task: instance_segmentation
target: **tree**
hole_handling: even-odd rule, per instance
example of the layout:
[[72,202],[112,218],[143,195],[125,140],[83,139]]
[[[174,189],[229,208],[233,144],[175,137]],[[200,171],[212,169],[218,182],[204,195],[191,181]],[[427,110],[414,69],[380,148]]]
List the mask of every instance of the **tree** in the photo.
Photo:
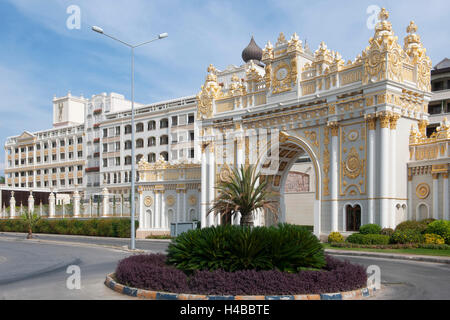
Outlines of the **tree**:
[[26,226],[28,230],[27,239],[32,239],[32,235],[33,229],[37,223],[40,219],[40,216],[37,214],[29,212],[22,214],[22,216],[21,217]]
[[5,177],[4,176],[0,176],[0,184],[4,184],[5,182]]
[[241,214],[240,226],[253,226],[253,211],[260,209],[269,210],[277,216],[279,206],[279,202],[270,198],[277,194],[270,192],[266,189],[267,182],[261,178],[261,174],[256,172],[256,166],[242,166],[239,168],[233,168],[230,178],[226,181],[222,181],[217,184],[216,188],[219,194],[214,203],[213,207],[208,211],[208,215],[213,212],[221,217],[231,218],[237,213]]

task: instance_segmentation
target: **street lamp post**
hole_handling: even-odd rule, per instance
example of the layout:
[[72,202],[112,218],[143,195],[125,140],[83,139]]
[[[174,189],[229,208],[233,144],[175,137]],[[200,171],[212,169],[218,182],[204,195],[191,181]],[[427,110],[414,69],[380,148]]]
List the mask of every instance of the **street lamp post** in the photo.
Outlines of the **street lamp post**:
[[167,33],[163,33],[159,34],[157,38],[141,43],[137,45],[132,45],[105,33],[104,33],[103,29],[97,26],[93,26],[92,30],[100,34],[104,35],[125,45],[131,49],[131,89],[132,111],[131,121],[132,131],[132,141],[131,156],[132,160],[131,169],[131,240],[130,249],[133,250],[135,249],[135,175],[136,177],[135,168],[135,129],[134,118],[135,114],[134,109],[134,49],[157,40],[162,39],[167,37],[169,35]]

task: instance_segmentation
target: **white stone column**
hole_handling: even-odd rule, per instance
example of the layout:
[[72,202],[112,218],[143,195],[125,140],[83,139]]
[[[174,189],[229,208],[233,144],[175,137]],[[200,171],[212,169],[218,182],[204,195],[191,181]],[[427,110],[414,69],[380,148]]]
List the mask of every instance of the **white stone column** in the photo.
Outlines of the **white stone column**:
[[14,191],[11,191],[10,206],[10,218],[15,218],[16,216],[15,205],[16,207],[16,201],[14,197]]
[[187,190],[185,189],[183,190],[182,191],[182,198],[183,205],[182,210],[183,222],[189,221],[188,220],[188,214],[187,197]]
[[433,179],[433,191],[432,189],[433,197],[433,218],[435,219],[439,219],[439,174],[435,173],[433,175],[432,173]]
[[176,190],[177,196],[176,209],[177,207],[176,216],[175,222],[181,222],[182,218],[182,211],[181,194],[181,190]]
[[390,204],[390,208],[389,212],[390,216],[389,222],[390,228],[395,229],[396,215],[397,210],[395,204],[397,196],[397,168],[396,164],[397,164],[396,160],[397,148],[396,149],[397,132],[396,128],[399,117],[398,115],[394,115],[390,117],[390,150],[391,154],[390,165],[390,180],[391,178],[390,187],[390,191],[391,197]]
[[32,192],[30,192],[30,194],[28,198],[28,213],[29,213],[33,214],[34,212],[34,198],[32,194]]
[[330,162],[331,168],[331,231],[338,231],[338,144],[339,126],[337,123],[333,123],[329,126],[331,127],[332,138],[331,163]]
[[160,208],[159,204],[160,200],[160,194],[159,190],[155,190],[155,198],[154,223],[154,227],[155,229],[160,228],[160,222],[159,218],[160,216]]
[[206,152],[207,146],[202,144],[201,149],[201,201],[200,205],[201,209],[201,228],[203,228],[207,227],[207,191],[208,193],[207,184],[207,163]]
[[388,228],[390,223],[389,216],[389,185],[390,181],[389,176],[389,123],[390,115],[384,112],[380,117],[380,173],[379,171],[380,179],[380,210],[381,218],[380,220],[382,228]]
[[411,172],[408,172],[408,181],[407,187],[408,191],[408,198],[407,207],[408,205],[407,214],[407,220],[412,220],[413,218],[413,214],[412,199],[413,195],[412,190],[412,179],[413,177]]
[[[214,147],[211,142],[209,146],[209,169],[208,180],[209,184],[208,189],[209,194],[208,201],[208,211],[213,205],[216,190],[215,189],[215,162]],[[213,212],[212,211],[209,215],[209,221],[208,225],[213,226],[214,224],[215,216]]]
[[145,217],[144,202],[143,190],[139,189],[138,191],[139,195],[139,219],[138,217],[139,225],[139,229],[143,229],[142,230],[146,229]]
[[108,190],[105,186],[102,191],[103,198],[102,202],[103,206],[102,211],[102,215],[103,217],[107,217],[109,213],[109,199]]
[[161,228],[166,229],[168,228],[168,222],[167,224],[168,219],[168,215],[165,211],[166,203],[165,204],[164,193],[165,193],[163,189],[161,192],[160,206],[161,206],[160,214]]
[[[240,136],[242,137],[238,138],[237,145],[237,167],[239,170],[241,166],[245,165],[245,151],[244,153],[245,147],[245,136]],[[235,214],[233,224],[238,225],[240,224],[241,215],[239,211],[238,213]]]
[[52,191],[49,196],[49,216],[50,218],[54,218],[55,216],[55,207],[56,205],[55,200],[55,196],[53,192],[54,191]]
[[446,220],[450,220],[450,216],[449,197],[450,197],[449,192],[449,176],[448,172],[442,174],[443,180],[443,219]]
[[374,221],[375,209],[375,160],[375,148],[376,118],[371,116],[368,120],[368,127],[369,131],[368,138],[368,182],[368,223],[373,225]]
[[77,189],[75,189],[73,196],[73,203],[74,217],[76,218],[80,217],[80,198],[81,198],[79,193]]

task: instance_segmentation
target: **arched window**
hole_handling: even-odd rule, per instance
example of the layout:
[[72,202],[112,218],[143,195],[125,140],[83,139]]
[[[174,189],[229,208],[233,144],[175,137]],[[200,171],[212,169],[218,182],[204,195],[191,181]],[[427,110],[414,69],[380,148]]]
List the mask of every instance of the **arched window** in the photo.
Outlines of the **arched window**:
[[156,160],[156,155],[155,153],[152,153],[148,154],[148,162],[150,163],[154,163]]
[[131,140],[127,140],[126,142],[125,140],[125,150],[130,150],[132,147],[132,142]]
[[125,134],[131,134],[132,132],[132,126],[130,125],[126,125],[125,128]]
[[124,177],[124,182],[127,183],[128,181],[128,172],[125,172]]
[[125,159],[125,165],[130,165],[132,164],[132,160],[131,156],[126,156]]
[[144,141],[143,139],[139,139],[137,140],[136,141],[136,148],[143,148],[144,146]]
[[136,163],[137,163],[144,157],[142,156],[144,155],[140,154],[136,156]]
[[163,118],[165,119],[160,120],[160,128],[168,128],[168,125],[169,123],[167,118]]
[[156,144],[156,138],[154,137],[149,137],[148,140],[148,145],[149,147],[157,145]]
[[168,153],[166,152],[161,152],[160,155],[161,156],[163,157],[165,161],[168,161]]
[[160,137],[160,145],[167,145],[168,143],[168,136],[166,135],[164,135]]
[[136,125],[136,132],[142,132],[144,131],[144,127],[143,123],[139,123],[137,124]]
[[195,209],[191,209],[189,212],[189,220],[192,221],[197,220],[197,217]]
[[353,207],[349,205],[346,208],[346,230],[349,231],[359,231],[359,229],[361,225],[361,206],[357,205]]
[[148,131],[155,130],[156,128],[156,122],[152,120],[153,121],[149,121],[148,124]]

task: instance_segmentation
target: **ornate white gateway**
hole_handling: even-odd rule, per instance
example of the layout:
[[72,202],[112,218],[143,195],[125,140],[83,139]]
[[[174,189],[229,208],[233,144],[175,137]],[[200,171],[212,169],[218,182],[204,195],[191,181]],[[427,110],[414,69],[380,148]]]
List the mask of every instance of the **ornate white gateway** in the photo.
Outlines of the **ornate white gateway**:
[[[201,124],[200,133],[202,147],[201,164],[201,221],[203,226],[221,223],[207,212],[215,198],[214,184],[228,178],[230,167],[254,163],[259,166],[272,189],[280,193],[280,211],[279,220],[284,221],[285,206],[282,195],[288,173],[298,157],[306,153],[311,160],[315,170],[314,232],[318,235],[336,231],[350,231],[358,225],[373,223],[392,228],[399,222],[400,211],[408,206],[408,184],[409,138],[411,126],[422,128],[428,119],[427,107],[430,96],[430,78],[431,62],[416,33],[417,28],[413,21],[408,27],[403,47],[394,35],[387,11],[383,9],[373,37],[369,41],[369,46],[355,60],[345,62],[337,52],[330,51],[323,42],[314,54],[294,34],[289,41],[281,33],[274,47],[269,41],[259,57],[253,41],[243,54],[246,64],[241,67],[230,67],[220,72],[210,64],[206,81],[198,95],[198,118]],[[273,220],[271,214],[255,213],[257,224],[270,224]]]

